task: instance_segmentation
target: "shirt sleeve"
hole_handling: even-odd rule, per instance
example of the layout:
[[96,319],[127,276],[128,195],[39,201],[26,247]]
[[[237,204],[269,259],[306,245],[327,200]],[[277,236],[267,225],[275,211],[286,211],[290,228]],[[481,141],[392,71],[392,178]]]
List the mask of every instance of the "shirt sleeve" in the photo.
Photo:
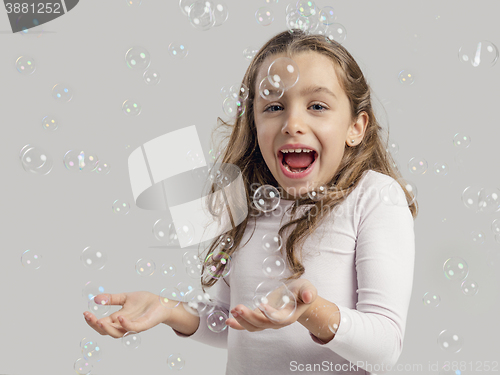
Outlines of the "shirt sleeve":
[[[227,340],[228,330],[227,326],[222,332],[214,332],[208,328],[207,319],[211,312],[222,311],[229,317],[230,303],[230,289],[223,279],[219,279],[208,291],[211,301],[213,301],[214,308],[207,307],[208,313],[204,312],[205,305],[201,303],[198,306],[197,310],[200,317],[200,322],[197,330],[192,335],[186,335],[177,331],[174,328],[173,331],[180,337],[188,337],[196,341],[215,347],[227,349]],[[186,306],[186,309],[191,308]]]
[[[333,339],[326,343],[311,335],[314,342],[330,349],[355,365],[362,368],[368,363],[374,366],[378,364],[384,368],[395,365],[402,351],[407,315],[412,289],[414,268],[415,242],[413,217],[406,201],[404,191],[395,180],[389,190],[387,186],[392,182],[385,178],[369,187],[364,187],[363,193],[358,196],[354,216],[359,218],[355,259],[358,287],[358,300],[354,309],[339,305],[341,323]],[[381,199],[380,190],[385,187],[381,195],[391,194],[392,202],[397,201],[397,204],[387,203]]]

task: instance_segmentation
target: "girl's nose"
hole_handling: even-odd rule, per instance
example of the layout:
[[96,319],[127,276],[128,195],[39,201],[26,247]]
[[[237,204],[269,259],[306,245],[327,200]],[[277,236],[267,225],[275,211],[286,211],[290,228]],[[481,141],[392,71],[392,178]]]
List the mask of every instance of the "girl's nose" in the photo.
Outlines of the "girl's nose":
[[291,112],[284,120],[284,122],[281,130],[283,134],[290,135],[294,135],[298,133],[303,133],[306,131],[306,127],[307,127],[300,115],[300,114]]

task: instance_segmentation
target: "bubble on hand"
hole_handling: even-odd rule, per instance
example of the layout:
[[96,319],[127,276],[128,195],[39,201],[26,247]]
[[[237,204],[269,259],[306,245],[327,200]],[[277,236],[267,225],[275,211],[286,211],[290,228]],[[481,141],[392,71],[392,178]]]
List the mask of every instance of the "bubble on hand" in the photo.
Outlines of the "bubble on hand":
[[350,319],[348,315],[344,314],[341,314],[340,310],[332,313],[329,317],[328,322],[328,326],[331,332],[335,334],[335,335],[339,334],[339,329],[342,329],[341,333],[343,334],[349,331],[352,325],[351,319]]
[[121,215],[127,215],[130,211],[130,206],[128,203],[123,201],[119,199],[114,201],[112,206],[113,212],[114,212]]
[[279,206],[280,200],[280,195],[278,190],[274,186],[270,185],[263,185],[257,188],[253,196],[253,200],[255,207],[259,210],[263,212],[270,212],[274,210]]
[[427,171],[428,165],[427,161],[424,158],[420,157],[414,157],[409,160],[408,164],[408,168],[410,172],[410,173],[414,174],[423,175]]
[[271,8],[265,7],[261,7],[256,11],[255,16],[257,23],[262,26],[269,26],[274,20],[274,13]]
[[98,319],[104,317],[108,315],[110,310],[109,303],[109,296],[107,302],[106,299],[102,299],[97,303],[94,296],[94,298],[88,301],[88,310],[94,314]]
[[212,278],[217,279],[222,278],[220,277],[225,277],[230,273],[231,269],[231,256],[223,251],[218,250],[208,254],[204,261],[207,272]]
[[24,56],[20,56],[16,61],[15,65],[18,72],[22,74],[23,75],[30,75],[34,73],[36,69],[36,64],[35,60],[31,57]]
[[130,332],[126,332],[122,338],[122,344],[127,348],[133,349],[137,349],[140,345],[141,343],[141,339],[140,334],[134,331],[128,331]]
[[298,66],[295,61],[287,57],[281,57],[274,60],[270,65],[268,69],[268,73],[267,77],[272,86],[277,87],[282,84],[285,90],[292,88],[298,82],[299,78],[299,70]]
[[208,328],[213,332],[218,333],[224,331],[227,327],[226,323],[225,323],[228,318],[228,317],[225,312],[218,310],[217,310],[208,315],[206,320]]
[[154,261],[150,259],[144,259],[140,258],[136,263],[135,268],[137,273],[141,276],[150,276],[154,273],[156,266]]
[[173,42],[169,44],[168,49],[169,54],[173,57],[177,59],[181,59],[185,58],[188,54],[189,51],[187,47],[183,44],[175,42]]
[[92,363],[96,363],[102,360],[102,351],[100,347],[97,342],[92,340],[87,340],[81,347],[82,355],[88,362]]
[[42,126],[44,130],[50,131],[54,131],[58,128],[59,124],[58,120],[53,116],[44,116],[42,120]]
[[468,265],[465,260],[459,257],[452,257],[445,261],[443,267],[444,275],[448,280],[457,281],[462,281],[467,277],[468,273]]
[[282,238],[279,234],[271,233],[266,233],[262,238],[262,245],[264,249],[265,250],[270,253],[279,252],[282,246]]
[[145,48],[141,47],[133,47],[126,51],[125,60],[127,65],[130,69],[142,71],[146,70],[150,65],[151,61],[151,57],[149,52]]
[[467,278],[462,282],[461,287],[461,289],[464,294],[470,296],[476,295],[478,292],[479,287],[476,281],[472,279],[468,278]]
[[170,277],[174,277],[176,273],[176,267],[174,263],[164,263],[161,268],[161,274],[164,276]]
[[451,353],[458,353],[462,349],[463,343],[463,337],[454,332],[449,331],[444,329],[438,336],[437,342],[439,347],[444,350]]
[[438,294],[430,292],[426,292],[423,297],[423,302],[425,306],[431,307],[435,307],[439,306],[440,302],[441,302],[441,298]]
[[40,253],[36,251],[27,250],[25,251],[24,251],[21,257],[21,262],[24,267],[34,269],[39,269],[41,265],[42,257]]
[[68,102],[72,99],[73,95],[73,91],[71,87],[70,87],[65,84],[55,84],[51,90],[53,98],[57,100],[58,101],[64,102]]
[[95,171],[99,164],[99,158],[95,152],[91,151],[82,151],[70,150],[65,153],[63,158],[63,162],[65,166],[68,170],[86,173],[89,173]]
[[185,363],[185,361],[183,357],[182,357],[180,353],[174,353],[169,356],[167,360],[168,367],[173,370],[180,370],[184,367]]
[[84,359],[85,358],[80,358],[75,361],[74,365],[74,369],[78,375],[87,375],[91,373],[93,368],[93,366],[89,361]]
[[177,287],[173,286],[169,286],[169,287],[164,288],[160,291],[159,296],[160,303],[166,308],[170,308],[169,309],[177,307],[180,303],[182,298],[181,293]]
[[297,302],[295,296],[284,283],[275,279],[269,279],[260,283],[256,288],[252,301],[255,307],[259,308],[272,322],[280,322],[285,320],[291,316],[295,311],[297,306]]
[[282,257],[276,255],[272,255],[264,259],[262,266],[263,273],[268,277],[272,278],[276,278],[280,276],[285,272],[286,266],[285,262]]
[[156,85],[160,82],[161,78],[161,76],[158,71],[157,71],[153,69],[149,69],[145,71],[143,75],[143,78],[146,84],[151,85]]
[[125,115],[130,116],[139,116],[142,110],[142,105],[139,103],[133,100],[125,100],[122,105],[122,109]]
[[104,293],[104,287],[101,285],[97,283],[89,281],[84,286],[82,290],[82,296],[87,299],[89,300],[93,300],[95,296]]
[[105,265],[107,260],[107,256],[105,252],[100,249],[95,248],[91,247],[86,247],[82,252],[80,259],[87,268],[95,270],[101,270]]

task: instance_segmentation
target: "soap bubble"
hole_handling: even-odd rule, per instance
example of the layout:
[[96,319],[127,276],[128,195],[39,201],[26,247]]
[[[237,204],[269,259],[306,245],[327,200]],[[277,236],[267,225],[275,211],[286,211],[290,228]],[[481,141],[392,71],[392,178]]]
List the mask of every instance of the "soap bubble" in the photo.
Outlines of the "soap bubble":
[[63,102],[68,102],[72,99],[73,95],[73,89],[64,84],[56,84],[52,89],[52,96],[57,100]]
[[168,50],[171,56],[175,57],[173,58],[181,59],[185,58],[188,54],[188,49],[186,45],[179,43],[173,42],[169,45]]
[[255,16],[257,23],[261,25],[262,26],[269,26],[274,20],[274,13],[270,8],[266,7],[261,7],[256,11]]
[[99,164],[99,158],[95,152],[91,151],[82,151],[70,150],[65,153],[63,158],[63,162],[66,169],[79,172],[88,173],[95,171]]
[[84,286],[82,290],[82,296],[87,299],[90,300],[94,299],[94,297],[100,294],[104,293],[104,287],[96,283],[89,281]]
[[177,235],[173,222],[169,219],[159,219],[154,223],[153,228],[153,233],[156,239],[168,245],[172,245],[178,242]]
[[209,1],[205,1],[195,1],[190,7],[188,14],[188,18],[192,26],[201,30],[204,31],[208,30],[213,27],[216,21],[214,14],[214,6],[213,2]]
[[149,69],[145,71],[143,75],[144,80],[146,83],[147,84],[155,85],[159,83],[161,78],[159,72],[153,69]]
[[275,279],[269,279],[260,283],[257,287],[254,294],[253,301],[254,306],[260,309],[271,321],[278,322],[284,321],[288,318],[295,312],[297,304],[295,296],[288,288],[285,284]]
[[423,297],[423,302],[425,306],[433,307],[437,307],[440,303],[441,301],[441,297],[437,294],[429,292],[426,292]]
[[319,12],[319,14],[320,22],[325,25],[329,25],[333,24],[336,18],[334,9],[333,8],[329,6],[324,6]]
[[279,206],[280,200],[280,195],[278,190],[274,186],[270,185],[263,185],[256,189],[253,197],[253,201],[256,208],[263,212],[270,212],[274,210]]
[[410,173],[415,174],[423,175],[427,171],[428,165],[427,161],[421,157],[414,157],[409,160],[408,165],[408,166]]
[[280,250],[282,246],[282,237],[278,234],[270,233],[268,233],[263,236],[262,241],[262,245],[264,249],[268,252],[272,253],[276,252]]
[[35,251],[27,250],[22,254],[21,258],[21,262],[24,267],[35,269],[39,269],[40,268],[42,259],[42,255]]
[[457,148],[462,150],[467,148],[470,146],[471,140],[469,136],[462,133],[456,133],[453,139],[453,143]]
[[454,353],[458,353],[462,348],[463,344],[463,340],[462,336],[456,333],[444,330],[439,334],[437,341],[440,348],[448,352]]
[[52,170],[53,164],[52,159],[45,151],[38,147],[33,146],[28,144],[24,146],[21,150],[20,157],[21,165],[25,171],[37,174],[46,175]]
[[176,273],[176,268],[175,264],[171,263],[165,263],[167,264],[163,264],[161,268],[161,274],[168,277],[174,277]]
[[127,65],[130,69],[143,71],[147,69],[150,65],[151,61],[150,53],[146,49],[142,47],[133,47],[126,51],[125,60]]
[[81,351],[83,356],[88,362],[92,363],[96,363],[101,361],[102,357],[102,351],[100,347],[96,341],[92,340],[82,340],[86,342],[81,342]]
[[207,316],[207,325],[208,327],[212,332],[219,333],[226,329],[227,327],[226,323],[225,323],[228,318],[226,314],[222,311],[218,310],[213,312]]
[[217,279],[222,277],[226,277],[230,273],[231,269],[231,256],[223,251],[215,251],[215,252],[208,254],[205,260],[205,266],[208,274],[210,274],[212,278]]
[[299,78],[299,69],[297,64],[291,59],[287,57],[281,57],[274,60],[270,65],[268,69],[268,79],[272,86],[277,87],[282,84],[285,90],[287,90],[294,86],[298,82]]
[[74,365],[74,369],[78,375],[87,375],[91,373],[93,368],[93,365],[88,361],[83,358],[80,358],[75,361]]
[[184,367],[185,363],[185,361],[181,355],[182,354],[176,353],[170,355],[167,360],[168,367],[173,370],[180,370]]
[[472,296],[472,295],[476,295],[478,292],[479,287],[476,281],[469,278],[467,278],[462,282],[461,287],[461,289],[464,294]]
[[332,313],[331,312],[328,322],[328,326],[332,333],[336,335],[338,334],[338,329],[342,329],[343,334],[344,333],[350,330],[352,324],[351,320],[348,315],[344,314],[343,313],[342,315],[340,311],[336,311]]
[[444,263],[443,268],[444,273],[447,279],[454,281],[454,280],[458,281],[462,281],[467,277],[468,273],[468,265],[465,260],[459,257],[451,257]]
[[228,18],[229,13],[228,10],[227,5],[223,2],[219,0],[217,0],[213,9],[213,16],[215,20],[213,27],[221,26]]
[[80,259],[86,267],[92,269],[97,270],[101,270],[105,266],[107,259],[106,253],[101,250],[102,249],[98,249],[91,247],[86,247],[82,252]]
[[286,266],[285,262],[282,257],[276,255],[272,255],[266,258],[265,258],[262,265],[262,269],[264,273],[267,277],[275,278],[281,276],[285,270]]
[[180,290],[176,287],[170,286],[162,289],[159,294],[159,298],[160,302],[165,308],[169,308],[169,309],[177,307],[181,302],[182,297]]
[[130,211],[130,206],[128,203],[121,200],[115,200],[113,203],[112,207],[114,212],[118,214],[125,215],[127,215]]
[[134,331],[130,331],[125,333],[121,340],[123,345],[127,348],[133,349],[137,349],[140,345],[141,343],[141,339],[140,334]]
[[109,295],[103,295],[100,299],[98,304],[95,300],[95,297],[92,299],[88,301],[88,310],[94,314],[98,319],[105,316],[109,313],[109,308],[110,310],[109,303],[110,299]]
[[24,56],[20,56],[16,61],[15,65],[18,72],[24,75],[30,75],[34,73],[36,69],[36,64],[35,60],[31,57]]
[[154,261],[149,259],[144,259],[140,258],[136,263],[135,268],[137,273],[141,276],[150,276],[154,273],[156,266]]

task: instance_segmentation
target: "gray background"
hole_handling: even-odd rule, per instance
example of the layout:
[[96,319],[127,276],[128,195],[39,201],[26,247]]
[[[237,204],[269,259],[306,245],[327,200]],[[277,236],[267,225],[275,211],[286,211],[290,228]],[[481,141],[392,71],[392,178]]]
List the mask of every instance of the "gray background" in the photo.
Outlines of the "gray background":
[[[0,374],[72,374],[74,361],[81,356],[79,344],[82,337],[93,337],[103,350],[103,360],[93,367],[96,374],[168,373],[166,360],[169,354],[180,351],[186,360],[184,374],[224,374],[227,352],[175,336],[165,324],[142,333],[142,347],[130,353],[119,341],[90,330],[81,313],[88,309],[80,291],[88,280],[103,284],[109,293],[144,290],[158,294],[167,281],[157,272],[147,279],[137,275],[133,266],[139,258],[150,257],[159,265],[168,260],[176,262],[180,277],[175,280],[197,282],[184,274],[181,259],[184,251],[150,247],[160,245],[151,233],[154,222],[169,215],[165,212],[140,210],[133,203],[126,161],[130,152],[143,143],[176,129],[195,124],[207,156],[210,132],[222,112],[221,87],[241,81],[248,64],[241,53],[248,45],[257,47],[285,28],[285,0],[274,6],[275,20],[268,28],[256,24],[254,13],[266,2],[226,0],[230,14],[226,24],[204,32],[193,28],[174,0],[157,1],[145,0],[139,8],[129,8],[123,0],[83,1],[68,14],[42,26],[45,31],[40,37],[11,35],[6,12],[0,12],[1,185],[0,326]],[[372,88],[379,119],[400,148],[396,158],[404,177],[418,185],[420,212],[415,224],[416,240],[415,278],[403,350],[399,363],[409,366],[422,365],[422,371],[408,370],[399,373],[438,373],[428,369],[428,363],[443,365],[445,361],[467,361],[467,373],[475,373],[481,361],[499,361],[499,264],[491,261],[500,251],[491,229],[491,221],[500,215],[476,213],[463,205],[460,194],[468,186],[499,187],[498,166],[495,159],[500,132],[497,112],[500,80],[499,63],[488,69],[475,69],[458,61],[458,48],[487,39],[499,46],[498,1],[426,1],[412,2],[390,1],[320,1],[319,6],[333,5],[339,22],[347,28],[347,40],[343,43],[359,63]],[[95,150],[102,161],[112,166],[109,175],[74,173],[65,169],[61,160],[66,150],[82,148]],[[445,278],[441,267],[450,256],[462,256],[469,264],[469,277],[475,279],[481,288],[476,296],[464,296],[459,285]],[[145,46],[162,78],[157,87],[144,84],[141,72],[131,71],[125,64],[125,52],[133,46]],[[42,148],[54,159],[54,169],[44,177],[23,171],[18,154],[28,142]],[[108,253],[108,262],[101,271],[89,271],[80,260],[81,251],[88,246],[99,247]],[[437,346],[437,335],[446,328],[464,337],[463,349],[458,353],[447,353]],[[56,83],[66,83],[74,89],[74,98],[68,103],[55,102],[50,91]],[[20,257],[27,248],[44,255],[41,269],[35,270],[22,267]],[[38,67],[33,75],[23,76],[14,69],[17,57],[25,55],[33,57]],[[411,175],[406,164],[411,157],[424,157],[430,168],[424,175]],[[144,106],[138,117],[125,117],[120,106],[126,99],[135,99]],[[168,53],[168,45],[174,41],[187,45],[190,54],[183,60],[174,60]],[[54,132],[43,131],[40,120],[50,113],[58,118],[61,126]],[[470,147],[460,152],[453,144],[453,136],[460,131],[472,139]],[[416,82],[407,88],[399,83],[398,74],[403,68],[415,71]],[[424,307],[422,299],[425,292],[437,292],[443,300],[437,308]],[[110,207],[117,198],[131,203],[129,215],[116,215]],[[450,166],[450,173],[442,179],[432,173],[432,164],[443,160]],[[474,230],[485,232],[485,244],[473,244],[470,233]]]

